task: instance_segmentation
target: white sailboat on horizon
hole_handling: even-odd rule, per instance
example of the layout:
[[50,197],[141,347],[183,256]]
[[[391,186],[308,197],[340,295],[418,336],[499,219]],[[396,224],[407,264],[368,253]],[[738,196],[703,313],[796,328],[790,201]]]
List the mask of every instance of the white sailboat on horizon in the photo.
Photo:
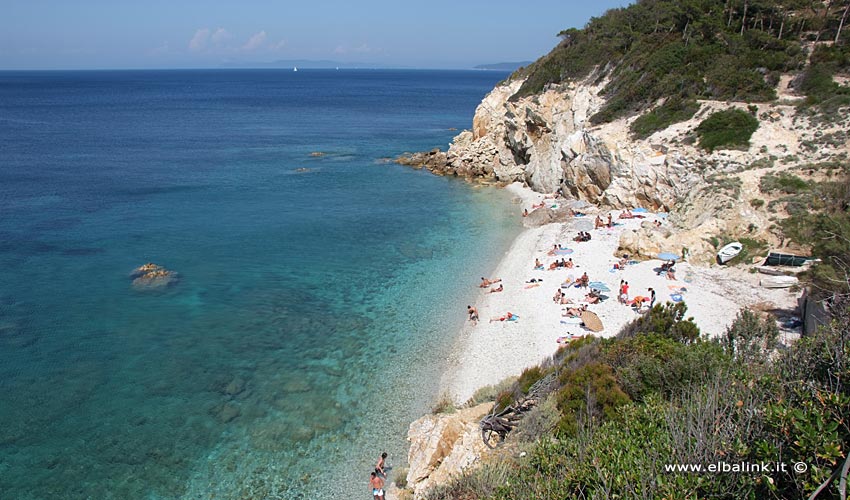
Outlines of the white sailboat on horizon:
[[293,67],[293,71],[296,72],[298,71],[297,67]]

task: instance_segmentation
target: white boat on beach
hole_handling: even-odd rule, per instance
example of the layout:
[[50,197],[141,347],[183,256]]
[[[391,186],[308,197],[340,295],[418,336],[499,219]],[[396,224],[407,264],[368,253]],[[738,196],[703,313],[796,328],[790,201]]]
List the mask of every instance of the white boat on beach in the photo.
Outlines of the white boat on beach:
[[799,283],[798,278],[793,276],[766,276],[760,280],[761,286],[765,288],[786,288],[790,287]]
[[733,242],[726,245],[718,251],[717,255],[718,261],[722,264],[724,264],[735,257],[742,251],[743,245],[739,242]]

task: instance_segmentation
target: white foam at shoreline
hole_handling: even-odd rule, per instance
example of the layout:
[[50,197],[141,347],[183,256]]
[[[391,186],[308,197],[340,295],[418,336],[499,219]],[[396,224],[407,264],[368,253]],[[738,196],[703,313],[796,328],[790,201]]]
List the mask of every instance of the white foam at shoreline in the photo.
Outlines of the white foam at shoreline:
[[[458,403],[466,402],[477,389],[520,374],[523,369],[538,364],[557,350],[556,338],[564,335],[588,333],[578,325],[561,325],[563,306],[553,302],[552,298],[556,290],[568,275],[579,276],[586,271],[592,281],[604,281],[611,290],[608,301],[589,307],[601,318],[605,329],[597,335],[608,337],[615,335],[625,324],[637,317],[637,313],[630,307],[618,303],[616,294],[621,278],[630,283],[630,297],[649,294],[647,287],[655,288],[658,302],[669,301],[673,286],[687,288],[684,297],[689,312],[704,334],[715,336],[722,334],[742,307],[767,301],[782,309],[794,309],[797,295],[785,289],[767,289],[758,287],[758,277],[738,268],[719,267],[701,268],[685,263],[677,265],[677,281],[671,281],[653,271],[661,262],[657,260],[645,261],[611,273],[622,230],[638,228],[643,220],[654,220],[651,216],[647,219],[619,220],[621,224],[612,229],[593,230],[591,242],[573,243],[575,219],[524,230],[516,239],[490,277],[503,279],[504,292],[491,294],[482,289],[476,304],[481,320],[475,327],[469,322],[462,328],[450,357],[440,386]],[[537,271],[532,269],[536,257],[547,266],[556,258],[546,254],[555,242],[576,250],[570,256],[580,268]],[[541,201],[543,196],[515,183],[507,188],[521,199],[519,211]],[[516,322],[488,321],[493,317],[502,316],[509,312],[520,316]],[[576,302],[583,298],[587,290],[571,288],[565,292]],[[526,289],[527,281],[533,278],[543,279],[543,285]],[[614,211],[615,220],[620,211]]]

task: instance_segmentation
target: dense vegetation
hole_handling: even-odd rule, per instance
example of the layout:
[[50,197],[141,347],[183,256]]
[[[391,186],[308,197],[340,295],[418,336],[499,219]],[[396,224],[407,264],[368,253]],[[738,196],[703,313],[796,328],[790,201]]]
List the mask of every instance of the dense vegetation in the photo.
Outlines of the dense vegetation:
[[[826,483],[820,498],[838,498],[841,471],[850,448],[850,317],[838,313],[832,325],[771,356],[777,335],[776,322],[743,310],[722,339],[710,340],[698,337],[698,328],[686,317],[683,303],[657,306],[613,339],[585,338],[559,351],[547,365],[527,372],[505,395],[514,397],[547,375],[556,380],[549,397],[524,419],[511,445],[527,451],[527,457],[515,452],[498,455],[480,468],[430,492],[431,499],[683,498],[804,498]],[[741,464],[784,462],[788,467],[756,471],[740,469],[721,474],[666,470],[667,464]],[[793,469],[794,462],[806,463],[807,471]]]
[[603,90],[608,99],[604,107],[590,119],[594,123],[603,123],[627,114],[655,108],[651,114],[635,123],[632,131],[639,136],[645,136],[670,124],[690,118],[698,110],[693,99],[711,99],[762,102],[776,99],[775,87],[782,72],[803,70],[807,56],[801,44],[810,41],[835,41],[835,47],[817,47],[801,88],[815,102],[828,102],[838,93],[847,93],[832,82],[832,74],[848,68],[847,28],[842,31],[842,16],[846,16],[845,2],[800,0],[641,0],[629,7],[610,10],[604,15],[593,19],[582,29],[567,29],[558,34],[563,39],[549,54],[515,73],[514,77],[528,77],[513,99],[538,93],[550,84],[591,76],[599,82],[609,79]]
[[699,140],[700,147],[709,151],[720,148],[739,146],[748,147],[750,138],[759,126],[758,120],[752,114],[736,109],[729,109],[714,113],[700,123],[696,130]]
[[785,192],[793,192],[785,200],[790,217],[781,221],[781,229],[784,235],[796,241],[811,245],[813,255],[820,258],[822,262],[813,267],[809,275],[816,297],[833,300],[837,297],[850,297],[850,182],[846,177],[838,181],[826,181],[818,183],[806,183],[800,179],[786,174],[776,177],[777,182],[763,182],[762,190],[775,186]]

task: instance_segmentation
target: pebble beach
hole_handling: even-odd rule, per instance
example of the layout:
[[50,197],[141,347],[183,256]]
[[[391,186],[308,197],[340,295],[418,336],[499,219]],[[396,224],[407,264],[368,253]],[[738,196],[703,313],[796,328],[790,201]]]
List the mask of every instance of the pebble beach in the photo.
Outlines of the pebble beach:
[[[592,334],[576,320],[563,316],[570,305],[557,304],[552,298],[559,288],[577,305],[583,304],[588,288],[561,288],[562,283],[587,273],[592,282],[603,282],[610,291],[603,293],[607,298],[596,304],[589,304],[588,309],[598,315],[604,328],[594,336],[611,337],[642,313],[619,301],[617,295],[621,280],[629,283],[629,298],[650,295],[649,288],[656,290],[656,303],[673,301],[681,297],[702,333],[710,337],[722,336],[742,307],[794,311],[799,294],[786,289],[761,288],[758,276],[744,268],[720,266],[700,267],[681,260],[675,267],[675,280],[657,272],[662,260],[633,260],[621,270],[613,268],[622,256],[617,254],[620,233],[637,228],[646,220],[667,223],[663,214],[641,213],[645,218],[617,219],[622,210],[610,211],[616,224],[613,228],[592,229],[597,212],[605,219],[609,212],[591,208],[584,209],[586,215],[524,229],[487,279],[501,279],[502,292],[490,293],[490,287],[482,288],[475,303],[480,319],[477,323],[468,321],[462,329],[450,356],[441,383],[443,393],[459,404],[466,402],[480,388],[497,383],[543,361],[560,347],[559,338]],[[515,183],[506,187],[517,199],[517,217],[525,209],[532,213],[534,205],[570,203],[563,199],[551,199]],[[555,258],[572,258],[575,268],[547,270]],[[589,231],[593,238],[585,243],[572,241],[579,231]],[[573,252],[551,256],[547,253],[557,244]],[[539,259],[546,270],[534,270],[535,259]],[[519,317],[513,321],[501,321],[509,313]],[[786,340],[795,333],[782,331]]]

